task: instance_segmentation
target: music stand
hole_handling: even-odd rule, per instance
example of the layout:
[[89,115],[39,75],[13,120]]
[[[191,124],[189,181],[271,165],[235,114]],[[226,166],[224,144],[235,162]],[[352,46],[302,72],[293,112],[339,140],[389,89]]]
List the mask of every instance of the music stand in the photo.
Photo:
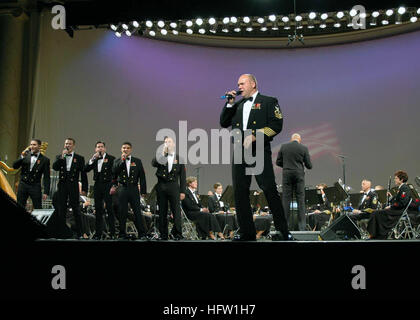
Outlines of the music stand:
[[317,189],[311,189],[309,190],[305,190],[305,205],[308,207],[319,204],[323,203],[322,195],[321,190]]
[[[228,204],[228,210],[230,210],[230,208],[235,206],[234,195],[233,191],[233,187],[232,185],[228,185],[224,191],[220,199],[225,205]],[[225,214],[225,225],[224,229],[222,233],[224,234],[225,231],[227,226],[227,217],[228,211],[226,211]]]
[[259,202],[261,206],[261,208],[264,208],[268,206],[268,203],[266,198],[264,194],[265,193],[261,191],[257,197],[258,204]]
[[352,193],[354,194],[350,194],[350,202],[352,207],[356,209],[357,209],[358,206],[363,195],[363,193]]
[[412,184],[406,184],[409,186],[411,193],[411,197],[412,195],[413,200],[415,200],[420,198],[418,193],[417,191]]
[[233,189],[232,185],[228,185],[222,195],[220,199],[220,201],[222,201],[225,203],[229,203],[230,206],[235,206],[234,196]]
[[383,205],[387,203],[387,190],[375,190],[376,194],[377,192],[378,197],[378,201]]
[[329,202],[335,204],[337,204],[345,200],[346,197],[343,196],[342,192],[335,186],[331,187],[328,187],[323,189]]
[[199,195],[200,200],[203,206],[204,207],[208,207],[208,202],[209,196],[207,195]]

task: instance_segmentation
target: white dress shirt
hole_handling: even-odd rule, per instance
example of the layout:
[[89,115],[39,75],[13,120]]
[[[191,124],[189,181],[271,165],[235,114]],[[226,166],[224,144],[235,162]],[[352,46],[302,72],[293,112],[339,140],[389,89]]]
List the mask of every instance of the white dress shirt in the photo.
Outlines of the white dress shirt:
[[69,155],[68,155],[65,157],[66,161],[66,170],[69,171],[70,171],[74,155],[74,152],[73,152]]
[[[105,159],[106,154],[105,152],[102,156],[102,159],[98,159],[98,164],[97,162],[98,168],[97,166],[98,172],[101,172],[102,167],[104,159]],[[94,158],[91,158],[89,161],[90,166],[92,163],[93,165],[94,159]]]
[[171,172],[173,164],[175,158],[175,154],[173,152],[172,154],[168,154],[167,158],[168,162],[168,172]]
[[[250,113],[252,108],[253,103],[255,100],[258,93],[258,91],[256,91],[252,96],[252,100],[247,100],[243,105],[243,130],[245,130],[247,129],[247,125],[249,118]],[[228,103],[226,106],[228,108],[232,108],[230,107],[234,106]]]
[[39,151],[36,155],[31,155],[31,159],[30,170],[31,172],[35,164],[38,159],[39,155]]
[[127,157],[126,159],[127,175],[129,178],[130,174],[131,158],[131,156]]
[[224,208],[224,204],[223,201],[220,201],[221,197],[222,196],[216,193],[217,199],[218,199],[220,208],[223,209]]
[[190,187],[189,189],[193,195],[194,198],[197,204],[199,203],[197,198],[195,194],[195,190],[194,192]]

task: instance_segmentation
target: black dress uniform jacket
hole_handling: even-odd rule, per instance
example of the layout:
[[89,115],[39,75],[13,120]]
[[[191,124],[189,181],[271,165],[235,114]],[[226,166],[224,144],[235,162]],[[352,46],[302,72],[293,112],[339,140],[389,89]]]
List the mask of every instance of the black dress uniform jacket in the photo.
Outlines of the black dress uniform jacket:
[[20,180],[28,184],[32,184],[41,183],[41,178],[43,175],[43,186],[44,190],[43,193],[48,195],[50,188],[50,162],[49,158],[45,157],[40,153],[37,160],[34,165],[32,171],[30,170],[31,160],[31,156],[30,154],[25,157],[21,158],[17,160],[13,163],[13,168],[16,169],[21,168],[21,176]]

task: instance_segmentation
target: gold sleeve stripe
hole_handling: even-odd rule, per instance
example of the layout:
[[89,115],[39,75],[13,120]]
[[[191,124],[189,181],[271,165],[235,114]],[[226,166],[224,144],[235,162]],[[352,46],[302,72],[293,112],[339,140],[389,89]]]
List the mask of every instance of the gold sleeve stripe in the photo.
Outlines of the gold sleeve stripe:
[[259,129],[256,131],[262,132],[269,137],[275,136],[277,133],[275,131],[268,127],[264,127],[263,129]]

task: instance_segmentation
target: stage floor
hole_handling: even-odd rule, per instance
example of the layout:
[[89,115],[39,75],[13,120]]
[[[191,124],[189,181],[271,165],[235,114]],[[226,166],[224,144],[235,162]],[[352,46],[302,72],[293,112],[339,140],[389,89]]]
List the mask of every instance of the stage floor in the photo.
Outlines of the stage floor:
[[[240,242],[207,240],[203,241],[170,241],[62,240],[45,239],[29,243],[13,245],[13,240],[5,247],[2,266],[2,295],[12,299],[123,299],[149,301],[153,304],[164,302],[182,302],[201,303],[213,301],[233,301],[247,303],[258,301],[283,301],[297,298],[307,300],[333,300],[350,299],[354,300],[415,298],[419,297],[420,279],[417,274],[416,258],[420,249],[420,240],[380,240],[314,241],[272,241]],[[52,283],[58,274],[65,275],[66,289],[53,289]]]

